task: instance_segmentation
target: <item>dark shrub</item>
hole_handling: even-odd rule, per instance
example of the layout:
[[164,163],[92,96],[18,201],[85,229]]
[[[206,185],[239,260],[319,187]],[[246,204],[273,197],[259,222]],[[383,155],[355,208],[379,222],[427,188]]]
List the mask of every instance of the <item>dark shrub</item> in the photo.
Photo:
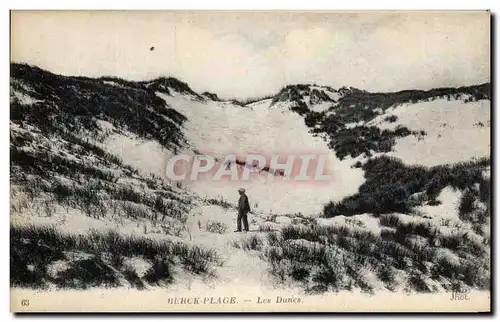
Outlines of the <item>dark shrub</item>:
[[173,280],[172,277],[172,272],[171,274],[169,263],[162,258],[154,260],[152,267],[147,271],[144,277],[145,281],[149,283],[149,284],[158,285],[162,282],[165,283],[169,283]]
[[72,263],[70,268],[64,271],[59,273],[54,282],[60,287],[69,288],[83,289],[91,287],[103,286],[108,287],[115,287],[119,285],[118,280],[112,269],[99,259],[94,257],[89,259],[79,260]]
[[[407,166],[401,161],[392,157],[382,156],[370,159],[361,167],[365,172],[366,181],[360,186],[358,193],[348,197],[339,202],[330,202],[324,206],[323,216],[328,218],[341,215],[350,216],[365,213],[383,214],[394,213],[411,213],[414,206],[422,204],[423,200],[410,200],[411,195],[424,191],[431,200],[435,199],[447,185],[461,190],[472,189],[476,184],[484,181],[481,172],[487,163],[484,159],[466,163],[461,163],[451,166],[447,165],[428,168],[421,166]],[[484,199],[488,198],[487,188],[484,189]],[[487,184],[483,183],[483,188]]]
[[463,219],[475,209],[474,204],[476,196],[475,195],[471,190],[467,189],[462,196],[460,200],[459,208],[459,216],[462,220]]
[[397,121],[398,117],[395,115],[390,115],[388,116],[387,116],[383,119],[386,121],[390,123],[393,123]]
[[125,278],[131,285],[131,286],[141,290],[145,288],[144,282],[141,279],[137,274],[133,267],[126,265],[123,269],[122,273]]

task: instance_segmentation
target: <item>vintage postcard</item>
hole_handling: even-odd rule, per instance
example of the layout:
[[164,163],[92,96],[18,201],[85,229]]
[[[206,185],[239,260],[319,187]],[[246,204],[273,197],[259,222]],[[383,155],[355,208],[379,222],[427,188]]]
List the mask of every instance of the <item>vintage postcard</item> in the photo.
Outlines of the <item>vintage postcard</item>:
[[10,268],[11,310],[15,312],[491,312],[491,231],[490,218],[491,160],[490,11],[11,11],[10,112]]

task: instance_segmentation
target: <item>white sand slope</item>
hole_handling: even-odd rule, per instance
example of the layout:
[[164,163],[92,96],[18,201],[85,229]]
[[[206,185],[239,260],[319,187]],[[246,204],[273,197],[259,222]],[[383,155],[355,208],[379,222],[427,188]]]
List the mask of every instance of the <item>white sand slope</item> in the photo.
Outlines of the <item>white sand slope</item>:
[[324,204],[332,200],[339,200],[348,195],[355,193],[364,180],[362,171],[350,168],[351,162],[341,162],[327,146],[323,140],[311,135],[301,116],[278,104],[270,106],[272,100],[265,100],[243,107],[226,102],[216,102],[210,101],[203,103],[178,95],[170,96],[156,93],[171,106],[188,118],[184,133],[193,148],[209,154],[222,155],[229,153],[246,154],[256,151],[266,153],[298,154],[306,152],[328,155],[328,161],[333,179],[327,183],[294,183],[272,182],[265,173],[256,180],[228,182],[199,181],[191,188],[199,194],[206,196],[221,196],[231,201],[238,200],[237,187],[243,187],[247,189],[252,206],[258,205],[258,210],[285,213],[301,212],[305,214],[320,212]]
[[[398,125],[403,125],[412,130],[423,130],[428,134],[422,137],[410,136],[397,139],[394,151],[387,154],[400,158],[407,164],[420,164],[429,166],[470,160],[475,157],[490,156],[490,100],[484,100],[466,103],[460,100],[452,100],[438,99],[433,101],[413,104],[407,104],[387,109],[385,113],[371,121],[366,125],[376,125],[383,129],[393,129]],[[394,114],[398,119],[393,123],[389,123],[383,119]]]

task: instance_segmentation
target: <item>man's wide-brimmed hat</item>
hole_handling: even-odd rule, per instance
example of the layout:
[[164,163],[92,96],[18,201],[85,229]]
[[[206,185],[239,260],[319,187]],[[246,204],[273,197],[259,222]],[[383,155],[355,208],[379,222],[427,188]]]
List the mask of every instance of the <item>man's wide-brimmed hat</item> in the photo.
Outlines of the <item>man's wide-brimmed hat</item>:
[[245,189],[241,188],[239,188],[238,191],[241,192],[245,192]]

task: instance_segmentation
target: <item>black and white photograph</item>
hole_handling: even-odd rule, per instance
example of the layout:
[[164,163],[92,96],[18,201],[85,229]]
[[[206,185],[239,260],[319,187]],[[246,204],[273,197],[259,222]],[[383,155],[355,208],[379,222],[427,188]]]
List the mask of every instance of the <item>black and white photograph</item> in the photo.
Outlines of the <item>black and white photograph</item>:
[[40,11],[16,10],[10,11],[10,186],[10,291],[12,312],[491,312],[491,172],[491,12],[487,10],[412,11],[216,10]]

